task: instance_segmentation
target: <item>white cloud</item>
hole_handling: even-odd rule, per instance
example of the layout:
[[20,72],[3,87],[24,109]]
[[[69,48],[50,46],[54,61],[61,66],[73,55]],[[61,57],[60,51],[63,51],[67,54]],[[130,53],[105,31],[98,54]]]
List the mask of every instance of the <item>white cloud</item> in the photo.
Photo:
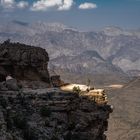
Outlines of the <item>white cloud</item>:
[[68,10],[72,7],[73,3],[73,0],[64,0],[62,5],[58,7],[58,10]]
[[14,8],[15,1],[13,0],[1,0],[0,2],[2,7],[7,8]]
[[[38,0],[34,2],[33,2],[31,6],[29,6],[29,4],[27,0],[21,0],[17,2],[16,0],[0,0],[0,6],[4,9],[8,11],[10,10],[14,10],[15,8],[22,9],[29,7],[30,7],[31,12],[32,11],[45,11],[49,9],[54,9],[60,11],[65,10],[69,10],[71,9],[73,5],[75,0]],[[97,5],[93,3],[90,3],[86,2],[84,3],[83,3],[79,5],[79,9],[92,9],[97,8]]]
[[14,0],[0,0],[0,4],[3,8],[8,10],[12,9],[12,10],[17,7],[17,8],[22,9],[26,8],[29,4],[28,3],[27,1],[21,1],[17,2]]
[[73,0],[39,0],[36,2],[34,2],[31,8],[32,11],[45,11],[49,9],[50,8],[56,8],[58,10],[68,10],[72,7],[73,3]]
[[93,9],[97,8],[97,5],[93,3],[89,3],[87,2],[79,5],[79,9]]
[[17,3],[17,7],[21,9],[23,9],[27,7],[28,7],[29,3],[26,1],[21,1]]
[[40,0],[38,1],[33,3],[33,7],[32,5],[31,10],[36,11],[44,11],[48,9],[49,8],[54,7],[61,4],[62,0]]

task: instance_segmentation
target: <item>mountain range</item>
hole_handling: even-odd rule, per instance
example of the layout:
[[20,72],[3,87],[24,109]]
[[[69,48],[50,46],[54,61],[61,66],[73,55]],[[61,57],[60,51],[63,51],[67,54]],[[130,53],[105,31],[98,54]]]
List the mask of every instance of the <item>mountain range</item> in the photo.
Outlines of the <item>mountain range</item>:
[[139,76],[140,74],[140,29],[134,30],[124,30],[118,27],[112,26],[105,27],[104,29],[97,31],[78,31],[77,29],[58,23],[48,23],[44,22],[28,23],[20,21],[11,21],[6,23],[0,23],[0,43],[8,39],[9,39],[13,42],[19,42],[27,44],[32,45],[38,46],[46,49],[49,54],[50,59],[49,68],[54,70],[60,74],[65,72],[69,72],[74,74],[91,75],[89,74],[96,75],[116,75],[116,77]]

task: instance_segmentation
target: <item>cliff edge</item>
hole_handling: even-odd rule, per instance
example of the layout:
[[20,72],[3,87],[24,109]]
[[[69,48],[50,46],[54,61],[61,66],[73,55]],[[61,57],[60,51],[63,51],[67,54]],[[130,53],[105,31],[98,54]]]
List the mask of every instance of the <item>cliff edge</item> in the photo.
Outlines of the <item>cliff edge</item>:
[[[35,80],[41,81],[44,80],[47,84],[51,84],[50,79],[54,80],[53,86],[59,84],[60,80],[56,81],[61,77],[56,77],[50,78],[47,66],[49,59],[47,52],[43,49],[22,44],[16,43],[11,43],[7,41],[0,45],[0,110],[0,140],[106,140],[105,131],[107,131],[109,114],[112,112],[110,105],[104,104],[100,105],[96,103],[88,97],[80,94],[81,93],[67,92],[63,91],[58,88],[52,87],[54,88],[38,88],[38,85],[33,85],[37,88],[21,86],[21,88],[18,88],[18,80],[30,81],[29,83]],[[9,79],[11,81],[1,82],[5,80],[5,76],[10,73],[15,79]]]
[[93,101],[83,96],[78,95],[77,93],[65,92],[60,91],[52,88],[53,89],[43,89],[33,90],[25,89],[21,92],[13,91],[0,91],[0,136],[1,140],[60,140],[106,140],[106,136],[105,136],[104,132],[107,131],[108,125],[108,121],[109,115],[112,111],[109,105],[98,105]]

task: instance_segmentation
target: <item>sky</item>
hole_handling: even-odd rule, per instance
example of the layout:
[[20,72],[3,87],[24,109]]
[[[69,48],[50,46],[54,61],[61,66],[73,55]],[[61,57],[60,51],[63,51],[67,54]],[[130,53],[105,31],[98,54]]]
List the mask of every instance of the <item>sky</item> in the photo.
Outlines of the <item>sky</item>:
[[118,26],[122,28],[129,29],[135,29],[140,28],[140,0],[0,0],[0,22],[4,21],[8,21],[17,20],[27,22],[35,22],[39,21],[52,22],[59,22],[67,25],[71,27],[74,27],[81,30],[93,30],[100,29],[106,26]]

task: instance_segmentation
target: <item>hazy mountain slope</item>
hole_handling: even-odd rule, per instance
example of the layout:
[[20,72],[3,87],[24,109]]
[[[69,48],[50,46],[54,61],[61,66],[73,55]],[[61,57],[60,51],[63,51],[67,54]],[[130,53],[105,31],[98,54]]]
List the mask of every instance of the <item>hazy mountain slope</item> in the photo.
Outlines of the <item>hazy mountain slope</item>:
[[95,51],[86,51],[76,56],[63,56],[53,59],[52,58],[51,64],[54,66],[59,66],[59,68],[76,73],[83,73],[87,74],[90,73],[94,74],[96,73],[101,74],[105,73],[103,74],[123,74],[123,73],[120,68],[116,67],[110,63],[106,61]]
[[116,140],[139,140],[140,136],[140,86],[139,88],[140,82],[140,78],[138,78],[125,85],[125,87],[116,93],[114,93],[115,96],[110,99],[111,104],[115,105],[114,106],[114,111],[111,117],[109,125],[109,140],[115,139]]
[[[61,63],[69,64],[73,62],[73,68],[75,63],[79,63],[80,57],[86,57],[85,62],[89,54],[88,52],[82,56],[83,52],[90,51],[96,51],[106,62],[104,63],[110,63],[113,69],[114,69],[112,64],[117,65],[114,67],[120,67],[123,71],[132,75],[139,75],[140,73],[140,34],[139,30],[135,31],[128,31],[121,29],[117,27],[108,27],[98,32],[81,32],[74,29],[68,27],[62,24],[56,23],[49,24],[44,22],[39,22],[31,24],[26,23],[18,21],[15,21],[3,24],[0,24],[0,40],[1,42],[9,38],[13,41],[17,41],[23,43],[27,43],[25,44],[40,46],[46,49],[49,54],[51,60],[55,60],[55,67],[59,66],[60,58],[66,56],[67,58],[64,62],[61,58]],[[88,63],[90,63],[91,68],[90,71],[93,71],[93,65],[91,65],[95,60],[91,59],[88,59]],[[101,67],[98,71],[102,71]],[[136,55],[134,55],[135,53],[136,51]]]
[[57,74],[61,75],[61,78],[65,80],[66,82],[81,83],[87,84],[88,79],[90,79],[91,83],[91,85],[107,85],[112,83],[113,84],[127,81],[128,79],[121,69],[120,68],[113,65],[109,62],[105,61],[96,51],[86,51],[80,54],[80,55],[68,57],[69,56],[63,56],[53,59],[52,60],[50,64],[49,62],[49,67],[52,71],[53,68]]

